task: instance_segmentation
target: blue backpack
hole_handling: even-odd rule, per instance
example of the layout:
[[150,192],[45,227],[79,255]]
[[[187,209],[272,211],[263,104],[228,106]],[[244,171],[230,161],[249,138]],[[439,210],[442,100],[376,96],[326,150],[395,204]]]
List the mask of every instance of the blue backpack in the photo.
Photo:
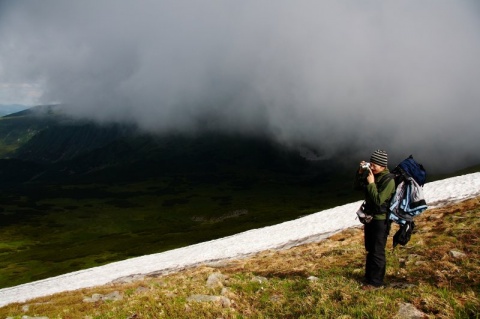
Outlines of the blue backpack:
[[395,180],[396,190],[390,201],[388,218],[401,226],[394,236],[393,241],[394,247],[399,244],[404,245],[409,241],[412,232],[415,226],[413,219],[428,208],[423,193],[423,186],[426,181],[426,171],[422,164],[418,163],[414,160],[412,154],[391,171]]
[[419,185],[423,187],[426,181],[426,171],[422,164],[417,163],[414,159],[412,155],[411,155],[399,164],[397,166],[392,172],[397,175],[404,177],[412,177]]

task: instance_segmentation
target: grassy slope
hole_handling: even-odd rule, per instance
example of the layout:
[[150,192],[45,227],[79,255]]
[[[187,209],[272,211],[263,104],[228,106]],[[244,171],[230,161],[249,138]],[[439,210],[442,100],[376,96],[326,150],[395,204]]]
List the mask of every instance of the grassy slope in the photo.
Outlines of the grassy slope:
[[[386,280],[391,284],[382,290],[364,291],[359,288],[363,273],[364,251],[362,244],[362,232],[360,228],[347,229],[322,242],[304,245],[281,251],[266,251],[245,259],[228,261],[223,264],[212,265],[208,264],[167,275],[147,277],[143,280],[127,284],[114,284],[64,293],[42,298],[23,304],[13,304],[0,309],[0,317],[20,318],[24,315],[58,318],[393,318],[402,302],[410,303],[425,313],[428,318],[477,318],[480,311],[480,243],[479,239],[480,221],[480,198],[474,198],[463,202],[427,211],[417,218],[417,229],[406,247],[398,247],[392,252],[390,236],[387,255],[388,263]],[[232,301],[229,307],[216,302],[204,303],[190,302],[186,299],[193,294],[220,295],[221,293]],[[123,297],[123,301],[99,301],[95,303],[84,303],[83,299],[97,293],[105,294],[117,290]],[[219,271],[226,276],[223,288],[206,288],[206,280],[209,275]],[[449,255],[451,250],[459,250],[466,254],[465,258],[456,259]],[[319,280],[309,281],[308,276],[316,276]]]

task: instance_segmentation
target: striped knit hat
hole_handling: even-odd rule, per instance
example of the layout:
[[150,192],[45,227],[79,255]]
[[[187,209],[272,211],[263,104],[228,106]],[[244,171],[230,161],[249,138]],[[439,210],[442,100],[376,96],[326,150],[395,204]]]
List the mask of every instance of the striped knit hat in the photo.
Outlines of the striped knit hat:
[[373,152],[370,159],[370,162],[374,163],[383,167],[387,167],[388,161],[388,157],[386,151],[382,150],[377,150]]

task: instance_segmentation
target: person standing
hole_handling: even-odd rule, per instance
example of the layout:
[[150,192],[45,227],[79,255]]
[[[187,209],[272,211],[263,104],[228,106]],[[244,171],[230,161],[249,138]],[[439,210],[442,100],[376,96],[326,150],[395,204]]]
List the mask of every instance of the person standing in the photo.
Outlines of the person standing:
[[384,286],[384,279],[386,271],[386,258],[385,249],[391,223],[387,217],[389,203],[391,198],[395,191],[395,182],[388,168],[388,156],[385,150],[376,150],[371,154],[370,163],[362,161],[356,175],[354,185],[356,189],[364,192],[365,200],[363,207],[363,212],[367,215],[372,217],[370,221],[364,223],[364,242],[367,253],[365,267],[365,279],[363,289],[370,289]]

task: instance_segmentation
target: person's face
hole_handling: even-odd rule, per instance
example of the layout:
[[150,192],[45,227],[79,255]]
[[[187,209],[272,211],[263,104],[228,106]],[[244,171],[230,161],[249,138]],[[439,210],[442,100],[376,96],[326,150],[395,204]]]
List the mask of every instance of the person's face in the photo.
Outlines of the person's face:
[[385,169],[385,167],[378,165],[374,163],[370,163],[370,168],[372,172],[374,175],[379,173]]

